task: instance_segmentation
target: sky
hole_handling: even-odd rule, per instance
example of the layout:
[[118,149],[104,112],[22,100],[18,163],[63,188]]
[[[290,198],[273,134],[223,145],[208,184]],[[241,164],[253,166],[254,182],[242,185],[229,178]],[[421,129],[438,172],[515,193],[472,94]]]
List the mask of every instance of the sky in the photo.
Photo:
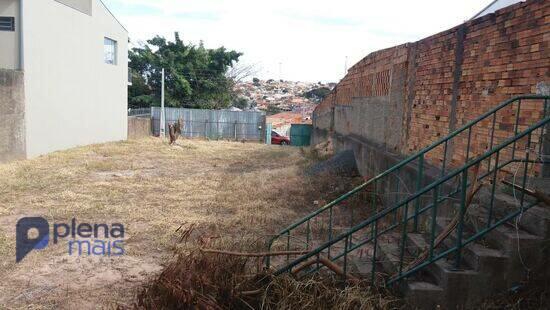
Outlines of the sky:
[[174,32],[178,31],[184,41],[196,43],[202,40],[207,48],[216,48],[222,46],[244,53],[241,59],[242,64],[255,66],[258,78],[316,82],[337,82],[345,75],[346,63],[348,68],[371,52],[396,45],[415,41],[458,25],[469,19],[489,4],[491,0],[337,0],[330,1],[320,0],[254,0],[102,0],[128,30],[132,44],[138,44],[158,34],[173,40]]

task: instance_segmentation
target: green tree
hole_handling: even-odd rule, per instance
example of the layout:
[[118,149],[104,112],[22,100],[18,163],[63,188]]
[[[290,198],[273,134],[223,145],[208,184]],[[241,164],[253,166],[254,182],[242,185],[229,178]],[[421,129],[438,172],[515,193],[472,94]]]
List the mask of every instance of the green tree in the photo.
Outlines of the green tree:
[[140,75],[135,73],[131,71],[132,85],[128,90],[128,104],[130,108],[150,107],[150,106],[154,105],[155,97],[151,88],[146,82],[144,78]]
[[320,87],[311,90],[303,94],[303,97],[314,100],[319,101],[323,100],[331,91],[329,88],[325,87]]
[[283,110],[277,106],[271,104],[267,106],[266,115],[274,115],[282,112]]
[[249,103],[247,99],[242,97],[238,97],[233,101],[232,106],[243,110],[248,108],[249,107]]
[[210,109],[216,109],[228,107],[234,98],[233,91],[233,81],[226,76],[226,72],[237,62],[242,54],[235,51],[229,51],[222,47],[215,49],[206,49],[201,41],[199,45],[186,44],[181,40],[179,35],[176,31],[174,42],[169,41],[159,36],[149,40],[145,46],[133,49],[129,52],[130,66],[133,72],[132,77],[132,85],[129,90],[129,103],[134,106],[160,105],[161,75],[161,69],[165,68],[165,101],[167,106],[176,107],[186,107]]

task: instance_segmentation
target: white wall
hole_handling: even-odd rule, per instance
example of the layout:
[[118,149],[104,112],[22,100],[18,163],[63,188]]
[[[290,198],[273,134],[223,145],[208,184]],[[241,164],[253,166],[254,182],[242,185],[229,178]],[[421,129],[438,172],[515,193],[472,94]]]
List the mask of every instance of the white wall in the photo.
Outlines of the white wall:
[[19,0],[0,0],[0,16],[7,17],[15,17],[15,32],[0,31],[0,69],[18,69],[19,63],[19,31],[20,27],[19,22]]
[[[29,157],[81,145],[127,139],[127,50],[128,34],[124,29],[106,9],[99,0],[92,0],[92,17],[53,0],[26,0],[24,7],[24,44],[26,96],[26,130],[27,152]],[[116,66],[104,63],[104,36],[118,41],[118,62]]]
[[56,1],[78,10],[89,15],[91,15],[92,11],[92,2],[95,0],[54,0]]
[[486,8],[475,16],[474,18],[478,18],[486,15],[491,14],[501,9],[514,4],[517,3],[525,1],[526,0],[497,0],[499,1],[495,1],[492,3]]

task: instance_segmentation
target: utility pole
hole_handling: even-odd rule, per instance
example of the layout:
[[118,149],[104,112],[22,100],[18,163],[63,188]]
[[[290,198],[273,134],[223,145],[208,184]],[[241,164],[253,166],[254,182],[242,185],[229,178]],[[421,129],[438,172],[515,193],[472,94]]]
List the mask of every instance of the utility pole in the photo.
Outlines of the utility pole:
[[279,80],[282,80],[282,62],[279,62]]
[[166,127],[165,121],[166,123],[165,116],[165,96],[164,92],[165,84],[165,71],[163,67],[161,73],[162,78],[161,85],[161,101],[160,130],[160,136],[161,138],[165,138],[166,134],[165,133],[165,125]]

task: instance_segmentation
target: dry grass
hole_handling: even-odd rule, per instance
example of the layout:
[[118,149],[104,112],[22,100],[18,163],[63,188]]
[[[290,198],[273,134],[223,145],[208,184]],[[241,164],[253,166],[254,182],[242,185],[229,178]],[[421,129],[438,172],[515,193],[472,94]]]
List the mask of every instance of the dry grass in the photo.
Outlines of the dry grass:
[[133,307],[140,309],[338,309],[399,309],[404,308],[403,302],[384,290],[374,289],[363,283],[347,287],[340,278],[325,274],[312,276],[305,279],[297,280],[293,276],[285,275],[275,277],[268,273],[257,270],[258,260],[250,258],[203,253],[195,245],[249,252],[260,251],[265,249],[258,239],[231,240],[227,238],[213,239],[198,235],[197,240],[186,242],[179,255],[154,281],[144,287]]
[[[0,277],[5,280],[0,283],[0,307],[69,308],[86,304],[102,307],[131,303],[135,292],[147,278],[160,271],[175,249],[181,247],[179,227],[193,225],[195,233],[213,236],[229,236],[233,238],[252,236],[259,238],[272,234],[295,219],[315,208],[313,201],[319,199],[319,188],[328,193],[324,199],[330,199],[347,188],[312,182],[301,173],[309,160],[299,149],[253,144],[181,140],[177,146],[170,146],[158,139],[150,138],[141,140],[95,145],[59,152],[32,160],[0,165]],[[32,252],[21,264],[15,264],[14,241],[16,223],[19,218],[32,215],[47,217],[48,221],[63,222],[75,218],[80,222],[122,222],[126,227],[126,256],[106,259],[68,257],[65,248],[51,245],[45,250]]]
[[539,277],[538,279],[532,280],[527,284],[518,286],[515,291],[511,291],[496,295],[486,299],[483,303],[480,304],[479,309],[488,310],[497,310],[501,309],[512,310],[523,310],[548,309],[550,302],[550,284],[546,277]]

